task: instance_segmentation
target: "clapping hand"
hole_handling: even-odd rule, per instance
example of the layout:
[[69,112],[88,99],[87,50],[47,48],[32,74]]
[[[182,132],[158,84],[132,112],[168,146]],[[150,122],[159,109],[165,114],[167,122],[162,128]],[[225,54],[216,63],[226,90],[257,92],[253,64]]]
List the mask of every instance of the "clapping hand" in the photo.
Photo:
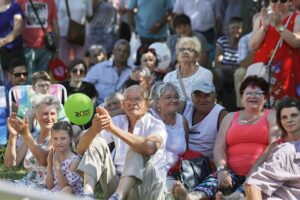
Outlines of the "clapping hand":
[[266,28],[269,26],[270,22],[270,15],[268,13],[266,8],[264,6],[261,10],[260,15],[261,22],[263,27]]
[[53,159],[54,149],[52,149],[54,148],[50,149],[48,154],[47,161],[47,166],[51,166],[52,169],[53,163]]
[[110,131],[113,125],[112,119],[111,118],[108,112],[104,107],[100,106],[96,108],[96,113],[100,115],[99,116],[100,120],[99,121],[102,127],[102,129],[106,129],[106,130]]
[[8,129],[10,133],[11,134],[16,135],[18,133],[24,136],[29,133],[28,119],[27,117],[23,120],[18,119],[16,114],[14,111],[8,118]]
[[273,13],[272,16],[272,20],[274,24],[274,27],[277,28],[281,26],[282,18],[282,17],[281,13]]

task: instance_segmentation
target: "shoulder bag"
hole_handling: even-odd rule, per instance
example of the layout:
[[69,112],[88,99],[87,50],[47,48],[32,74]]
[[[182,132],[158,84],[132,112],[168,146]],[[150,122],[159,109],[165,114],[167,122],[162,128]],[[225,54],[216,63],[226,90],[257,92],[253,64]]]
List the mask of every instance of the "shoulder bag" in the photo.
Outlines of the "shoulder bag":
[[42,29],[45,34],[45,40],[46,48],[50,51],[55,52],[57,48],[56,37],[55,33],[53,32],[47,32],[43,25],[43,24],[40,19],[36,9],[33,4],[32,0],[29,0],[35,15],[36,15],[37,18]]
[[65,0],[67,11],[68,16],[69,20],[69,24],[68,29],[67,36],[66,38],[68,42],[80,45],[81,46],[83,46],[85,42],[85,24],[83,24],[83,25],[71,19],[69,4],[68,0]]

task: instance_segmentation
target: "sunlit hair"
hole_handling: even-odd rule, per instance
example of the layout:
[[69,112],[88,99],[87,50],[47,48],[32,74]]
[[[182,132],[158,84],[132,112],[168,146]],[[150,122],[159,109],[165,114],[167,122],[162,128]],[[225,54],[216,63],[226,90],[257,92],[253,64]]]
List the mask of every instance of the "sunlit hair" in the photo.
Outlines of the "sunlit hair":
[[245,89],[250,86],[251,87],[259,87],[264,93],[264,95],[268,95],[269,85],[264,78],[256,76],[249,76],[245,78],[245,80],[241,83],[240,90],[239,90],[241,97],[243,94]]
[[173,84],[169,82],[164,83],[162,82],[158,82],[156,83],[152,86],[151,93],[151,100],[155,101],[159,100],[166,91],[171,90],[175,92],[175,93],[179,95],[179,91],[178,87]]
[[58,131],[65,131],[67,133],[71,140],[70,146],[73,153],[74,152],[75,154],[75,144],[73,140],[74,136],[74,132],[73,131],[72,126],[69,122],[65,121],[59,121],[55,123],[54,123],[51,129],[51,131],[52,133]]
[[56,108],[57,113],[59,112],[60,108],[60,102],[57,97],[53,96],[54,95],[37,94],[33,99],[32,103],[32,107],[34,112],[37,112],[40,106],[43,104],[50,106],[50,105],[54,105]]
[[145,100],[148,100],[149,96],[149,94],[147,90],[143,87],[139,85],[133,85],[125,89],[123,94],[124,96],[125,97],[128,90],[132,88],[132,87],[136,87],[139,88],[142,96]]
[[37,71],[39,72],[35,72],[32,76],[32,85],[34,85],[40,80],[51,82],[51,79],[49,74],[45,71]]
[[280,101],[276,107],[276,121],[278,126],[281,130],[282,132],[282,136],[283,138],[287,136],[287,133],[283,126],[281,122],[281,113],[284,108],[289,108],[294,107],[298,109],[299,112],[300,110],[300,101],[298,99],[291,97],[285,97]]
[[110,100],[114,98],[118,99],[120,101],[124,100],[124,98],[123,94],[119,93],[120,92],[116,92],[108,96],[106,96],[104,102],[106,103]]
[[180,38],[176,44],[176,50],[180,48],[185,44],[192,44],[194,47],[196,52],[199,54],[201,50],[201,45],[199,41],[196,37],[184,37]]

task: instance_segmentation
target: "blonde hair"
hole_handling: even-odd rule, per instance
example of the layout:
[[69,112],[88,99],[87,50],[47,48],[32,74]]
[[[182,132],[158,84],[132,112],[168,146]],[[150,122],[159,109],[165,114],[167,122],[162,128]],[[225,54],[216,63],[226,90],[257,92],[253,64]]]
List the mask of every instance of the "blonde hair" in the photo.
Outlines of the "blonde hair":
[[[180,47],[184,44],[190,44],[194,45],[195,51],[199,54],[202,48],[200,43],[198,39],[195,37],[184,37],[180,38],[176,44],[176,50],[180,48],[182,48]],[[177,52],[178,54],[178,51]]]

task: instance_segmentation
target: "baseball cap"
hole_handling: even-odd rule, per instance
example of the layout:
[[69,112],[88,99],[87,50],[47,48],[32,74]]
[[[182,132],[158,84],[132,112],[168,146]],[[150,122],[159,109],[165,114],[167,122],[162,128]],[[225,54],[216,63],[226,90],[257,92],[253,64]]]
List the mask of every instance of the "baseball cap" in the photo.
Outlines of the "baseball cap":
[[215,91],[215,87],[213,83],[212,84],[212,80],[208,79],[200,79],[196,81],[192,86],[192,91],[191,91],[192,93],[196,91],[200,91],[206,93],[216,92]]

